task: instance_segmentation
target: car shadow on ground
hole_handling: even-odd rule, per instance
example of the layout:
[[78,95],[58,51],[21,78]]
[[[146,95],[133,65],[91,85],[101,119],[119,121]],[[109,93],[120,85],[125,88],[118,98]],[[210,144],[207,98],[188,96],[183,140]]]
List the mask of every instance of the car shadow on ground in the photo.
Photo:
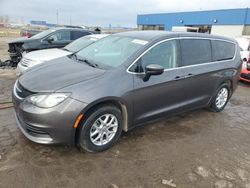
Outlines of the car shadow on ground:
[[[112,153],[117,150],[121,150],[129,148],[133,150],[132,148],[136,149],[138,147],[142,147],[139,145],[146,142],[146,143],[171,142],[171,140],[176,140],[181,139],[185,137],[194,135],[199,133],[204,128],[208,128],[201,126],[206,122],[200,122],[200,118],[205,116],[210,113],[213,115],[213,113],[206,110],[200,109],[202,110],[197,110],[170,117],[144,124],[131,130],[127,132],[123,132],[120,138],[113,148],[101,153]],[[81,152],[78,148],[73,146],[51,145],[43,145],[32,142],[25,138],[18,129],[18,138],[22,141],[18,143],[28,151],[26,152],[36,152],[48,155],[49,154],[56,154],[58,151],[58,154],[63,155],[66,153],[71,153],[79,154],[92,155],[91,153],[85,152]]]

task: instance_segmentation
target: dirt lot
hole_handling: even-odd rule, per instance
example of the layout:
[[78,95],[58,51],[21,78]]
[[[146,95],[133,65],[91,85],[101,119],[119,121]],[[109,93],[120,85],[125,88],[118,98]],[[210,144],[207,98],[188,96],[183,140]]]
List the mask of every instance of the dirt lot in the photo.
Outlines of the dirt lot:
[[[161,180],[171,180],[180,188],[208,188],[241,187],[250,188],[250,110],[250,85],[240,84],[236,92],[224,111],[220,113],[214,113],[203,110],[199,110],[180,115],[138,128],[128,133],[123,134],[118,143],[111,149],[105,152],[96,154],[82,153],[75,148],[69,148],[61,146],[44,146],[33,143],[26,139],[17,129],[12,108],[0,110],[0,187],[37,187],[83,187],[90,188],[95,187],[106,188],[110,187],[131,188],[171,187],[163,184]],[[16,76],[14,70],[0,70],[0,101],[10,101],[10,91]]]
[[12,40],[11,38],[5,37],[0,37],[0,60],[4,61],[10,58],[9,57],[9,56],[7,52],[8,46],[8,41]]

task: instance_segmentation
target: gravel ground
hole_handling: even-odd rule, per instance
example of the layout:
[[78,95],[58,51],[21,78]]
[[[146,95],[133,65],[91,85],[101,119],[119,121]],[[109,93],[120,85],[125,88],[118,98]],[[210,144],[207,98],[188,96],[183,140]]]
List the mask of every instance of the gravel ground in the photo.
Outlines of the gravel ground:
[[[223,112],[215,113],[204,110],[197,110],[143,126],[123,134],[117,144],[109,150],[98,154],[82,153],[78,149],[61,146],[46,146],[33,143],[25,138],[17,128],[12,108],[0,110],[0,187],[32,187],[60,187],[113,188],[159,188],[172,187],[167,184],[181,188],[208,188],[212,187],[219,188],[233,187],[238,188],[250,188],[250,120],[250,85],[241,83]],[[0,101],[10,101],[10,91],[16,77],[14,70],[0,70]]]
[[12,40],[13,40],[13,38],[7,37],[0,37],[0,60],[3,61],[8,60],[9,58],[8,51],[7,53],[8,47],[8,42]]

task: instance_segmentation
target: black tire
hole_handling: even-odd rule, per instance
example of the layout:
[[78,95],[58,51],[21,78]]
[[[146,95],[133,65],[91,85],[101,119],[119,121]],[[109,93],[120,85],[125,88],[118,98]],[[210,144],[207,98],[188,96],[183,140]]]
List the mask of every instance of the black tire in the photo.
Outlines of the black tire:
[[[209,109],[214,112],[221,112],[223,109],[224,111],[224,109],[227,104],[231,94],[230,86],[226,83],[222,84],[217,90],[216,93],[211,102]],[[227,99],[224,105],[219,107],[218,106],[216,103],[216,98],[217,100],[218,95],[222,89],[226,89],[228,93]]]
[[[90,115],[87,118],[87,119],[82,122],[80,126],[78,140],[77,144],[79,148],[85,150],[89,152],[100,152],[108,149],[114,145],[116,143],[120,136],[122,131],[123,124],[121,111],[116,107],[114,106],[109,105],[105,106],[102,106],[98,107],[92,111]],[[96,145],[91,141],[90,136],[90,132],[93,125],[97,120],[105,114],[110,114],[115,116],[118,122],[118,125],[116,133],[110,141],[104,145],[98,146],[100,145]]]

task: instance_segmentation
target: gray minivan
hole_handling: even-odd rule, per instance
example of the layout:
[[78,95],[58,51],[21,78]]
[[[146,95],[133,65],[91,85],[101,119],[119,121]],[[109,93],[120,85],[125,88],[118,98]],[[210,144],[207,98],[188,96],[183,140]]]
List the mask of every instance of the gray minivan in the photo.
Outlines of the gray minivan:
[[146,122],[194,109],[208,107],[217,113],[223,110],[237,85],[241,67],[241,61],[238,43],[232,39],[204,34],[186,33],[178,33],[159,31],[134,31],[115,34],[100,40],[75,54],[60,58],[36,67],[28,71],[16,81],[13,91],[13,102],[15,107],[17,123],[20,129],[27,138],[35,142],[45,144],[65,144],[70,145],[75,144],[88,151],[96,152],[108,149],[117,141],[122,131],[126,131]]

